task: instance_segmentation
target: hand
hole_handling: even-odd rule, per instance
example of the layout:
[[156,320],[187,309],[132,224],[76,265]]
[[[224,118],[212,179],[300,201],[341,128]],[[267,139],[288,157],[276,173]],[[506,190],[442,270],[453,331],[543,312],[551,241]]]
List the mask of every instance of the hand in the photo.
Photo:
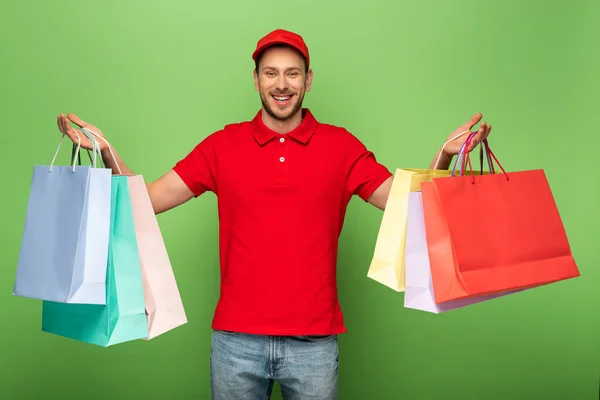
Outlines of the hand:
[[81,128],[85,128],[97,135],[93,135],[96,140],[97,145],[100,149],[101,152],[109,147],[106,141],[97,137],[99,136],[104,138],[104,136],[99,128],[82,120],[75,115],[71,113],[66,116],[64,114],[60,114],[57,119],[57,123],[60,131],[69,137],[74,144],[80,143],[82,148],[90,150],[93,148],[91,140],[80,130],[72,127],[70,122],[72,122]]
[[[470,135],[468,132],[458,138],[447,143],[443,150],[444,155],[450,158],[458,153],[462,145]],[[485,121],[481,123],[476,135],[472,139],[467,150],[469,152],[473,150],[476,146],[486,138],[487,138],[493,126],[487,124]],[[468,121],[463,124],[450,134],[447,140],[451,140],[454,137],[465,131],[470,131],[472,127],[480,121],[482,117],[482,113],[477,113]]]

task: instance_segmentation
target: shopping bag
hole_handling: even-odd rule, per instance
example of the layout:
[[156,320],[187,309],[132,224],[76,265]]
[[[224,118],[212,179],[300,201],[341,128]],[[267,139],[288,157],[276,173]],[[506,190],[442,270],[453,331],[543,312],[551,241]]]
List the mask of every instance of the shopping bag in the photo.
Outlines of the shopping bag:
[[75,165],[79,157],[80,145],[74,151],[71,165],[65,166],[54,165],[63,140],[63,134],[51,164],[34,166],[13,291],[16,296],[67,303],[105,304],[105,286],[110,218],[111,170],[97,165],[102,159],[95,145],[92,166]]
[[[534,287],[576,277],[580,274],[571,251],[568,239],[548,181],[542,169],[512,172],[508,173],[497,163],[503,173],[437,178],[421,184],[424,217],[435,299],[436,303],[517,289]],[[498,161],[485,140],[486,152]]]
[[148,318],[149,339],[153,338],[186,323],[187,319],[171,264],[158,223],[157,219],[142,176],[128,176],[128,181],[133,210],[133,216],[141,266],[146,311]]
[[[420,169],[412,169],[408,168],[396,170],[382,219],[375,246],[374,253],[367,275],[370,278],[398,292],[402,292],[406,289],[405,270],[406,220],[407,216],[408,198],[409,192],[420,191],[421,182],[428,182],[437,177],[448,177],[457,173],[456,168],[460,166],[455,162],[454,167],[450,170]],[[488,174],[490,171],[480,171],[479,174]],[[461,166],[458,172],[464,171]],[[467,175],[474,173],[470,170]]]
[[148,327],[145,309],[142,277],[127,177],[123,176],[112,176],[112,183],[109,248],[106,284],[106,305],[70,304],[44,301],[42,312],[42,331],[104,347],[133,340],[146,338],[148,334]]
[[407,210],[409,193],[416,190],[420,190],[420,183],[430,181],[433,177],[442,176],[448,176],[452,171],[446,170],[412,169],[396,169],[379,230],[375,246],[374,253],[367,275],[370,278],[398,292],[404,291],[406,286],[405,275],[405,250]]
[[408,200],[408,210],[406,236],[406,286],[404,298],[404,307],[438,314],[444,312],[486,301],[509,294],[519,292],[520,290],[449,301],[439,304],[435,303],[433,286],[430,268],[422,202],[422,192],[410,192]]

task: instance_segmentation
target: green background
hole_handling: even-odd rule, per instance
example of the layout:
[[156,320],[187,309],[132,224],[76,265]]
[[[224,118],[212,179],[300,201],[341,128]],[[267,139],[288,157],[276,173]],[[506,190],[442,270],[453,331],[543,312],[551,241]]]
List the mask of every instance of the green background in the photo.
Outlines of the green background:
[[[41,305],[38,301],[11,296],[33,164],[49,164],[60,138],[54,121],[59,113],[73,112],[102,129],[130,167],[150,181],[160,176],[204,137],[228,123],[252,118],[261,104],[253,86],[251,52],[260,36],[279,26],[302,33],[310,48],[316,78],[305,103],[321,121],[344,126],[358,136],[388,168],[426,168],[447,135],[479,110],[493,127],[490,143],[506,170],[544,168],[552,188],[582,277],[439,315],[403,309],[403,296],[366,277],[383,213],[355,198],[349,207],[339,255],[339,290],[349,332],[340,338],[340,399],[597,399],[599,375],[599,297],[598,240],[600,181],[597,176],[599,63],[598,50],[600,5],[597,1],[552,2],[506,0],[487,3],[479,1],[311,1],[297,2],[227,1],[37,1],[3,2],[0,14],[0,102],[3,124],[0,146],[3,177],[0,289],[0,398],[125,399],[210,399],[209,372],[210,326],[219,286],[216,198],[211,193],[159,217],[190,323],[149,342],[137,341],[105,349],[40,332]],[[67,146],[60,158],[66,164],[70,151]]]

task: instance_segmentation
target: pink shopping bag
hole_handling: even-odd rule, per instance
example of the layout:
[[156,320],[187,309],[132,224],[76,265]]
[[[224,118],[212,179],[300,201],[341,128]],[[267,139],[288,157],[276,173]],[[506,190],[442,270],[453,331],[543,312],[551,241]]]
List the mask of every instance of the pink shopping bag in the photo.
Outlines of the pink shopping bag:
[[154,210],[149,197],[143,177],[140,175],[128,176],[135,228],[141,264],[145,303],[148,322],[149,335],[147,339],[151,339],[186,323],[187,319],[176,281]]

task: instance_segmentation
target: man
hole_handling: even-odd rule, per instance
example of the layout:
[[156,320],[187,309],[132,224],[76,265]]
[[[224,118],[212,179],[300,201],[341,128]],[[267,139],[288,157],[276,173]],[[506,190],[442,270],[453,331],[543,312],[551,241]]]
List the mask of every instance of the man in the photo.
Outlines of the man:
[[[337,335],[346,332],[337,296],[336,267],[338,240],[348,203],[354,194],[383,211],[394,177],[357,138],[343,128],[318,122],[310,111],[302,107],[304,96],[310,90],[313,77],[308,49],[302,37],[294,33],[278,29],[260,39],[253,54],[255,88],[260,94],[262,108],[252,120],[229,125],[205,138],[167,173],[147,186],[156,213],[162,213],[208,191],[217,195],[220,227],[221,292],[213,320],[213,336],[210,362],[213,399],[264,399],[270,397],[273,381],[279,381],[285,399],[337,399],[338,360]],[[70,126],[70,122],[89,129],[102,138],[100,130],[71,114],[58,117],[59,129],[76,143],[79,137],[84,148],[91,148],[91,141]],[[467,134],[445,145],[435,158],[432,167],[447,169]],[[103,140],[98,140],[106,166],[124,174],[133,173]],[[469,151],[489,134],[491,127],[482,122]],[[482,117],[478,114],[450,135],[450,139],[474,126]]]

